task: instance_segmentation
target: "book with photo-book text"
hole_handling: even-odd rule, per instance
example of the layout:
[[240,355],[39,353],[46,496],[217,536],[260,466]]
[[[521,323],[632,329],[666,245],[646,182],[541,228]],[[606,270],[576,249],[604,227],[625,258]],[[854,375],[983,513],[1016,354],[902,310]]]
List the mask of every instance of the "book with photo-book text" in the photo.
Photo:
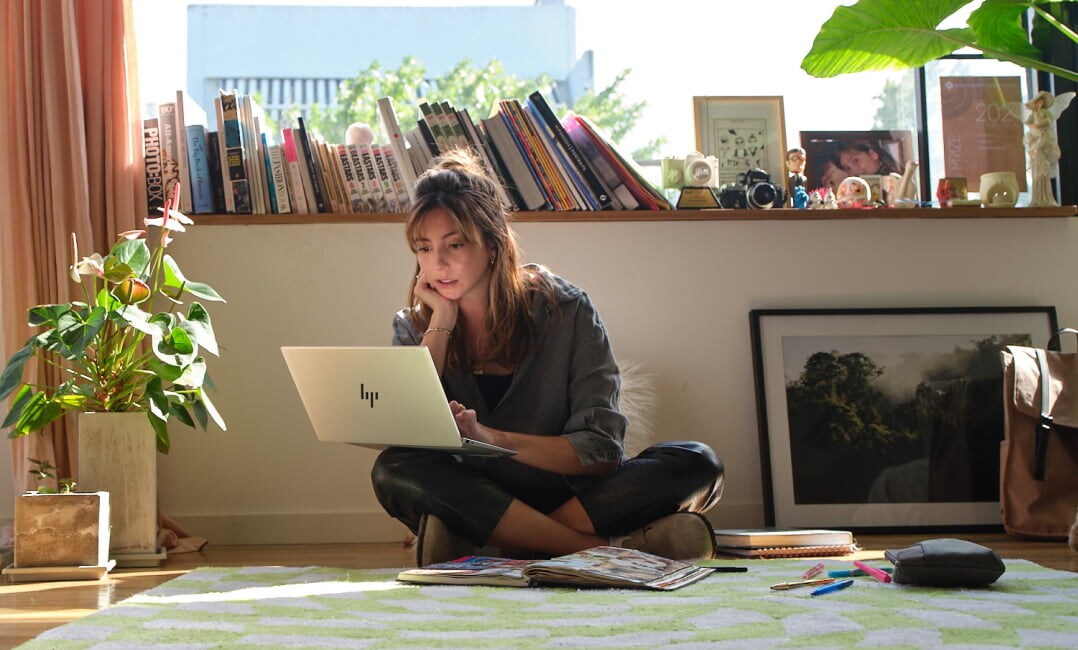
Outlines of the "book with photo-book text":
[[695,582],[709,575],[713,569],[664,558],[637,550],[605,546],[597,547],[547,560],[524,560],[479,556],[466,556],[453,561],[403,571],[396,577],[401,582],[419,583],[529,587],[549,585],[556,586],[626,588],[660,590],[673,590]]
[[766,528],[762,529],[715,529],[716,546],[718,553],[746,557],[785,557],[843,555],[858,550],[852,532],[841,530],[815,529],[793,529]]

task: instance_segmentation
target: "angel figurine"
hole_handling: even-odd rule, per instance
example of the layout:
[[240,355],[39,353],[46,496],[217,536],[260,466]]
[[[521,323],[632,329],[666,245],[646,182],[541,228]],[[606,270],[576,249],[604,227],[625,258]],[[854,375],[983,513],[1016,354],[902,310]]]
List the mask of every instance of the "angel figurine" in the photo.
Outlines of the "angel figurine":
[[1061,154],[1056,135],[1055,123],[1060,114],[1066,109],[1074,98],[1076,92],[1067,92],[1054,97],[1050,92],[1042,91],[1016,110],[1011,109],[1012,113],[1018,114],[1027,128],[1023,141],[1026,148],[1032,184],[1030,207],[1045,206],[1059,206],[1052,192],[1050,179]]

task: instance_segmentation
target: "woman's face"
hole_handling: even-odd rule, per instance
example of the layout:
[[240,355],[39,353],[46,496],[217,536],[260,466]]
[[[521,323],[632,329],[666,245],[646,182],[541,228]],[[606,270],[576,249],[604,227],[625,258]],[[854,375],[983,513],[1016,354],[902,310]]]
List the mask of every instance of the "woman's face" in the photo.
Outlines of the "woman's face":
[[840,166],[852,175],[859,176],[878,173],[880,167],[879,154],[874,151],[862,151],[858,149],[851,149],[841,152],[839,158]]
[[480,241],[466,241],[450,215],[440,208],[434,208],[421,218],[415,243],[417,259],[424,280],[446,299],[457,300],[468,297],[480,296],[485,298],[491,275],[491,250]]

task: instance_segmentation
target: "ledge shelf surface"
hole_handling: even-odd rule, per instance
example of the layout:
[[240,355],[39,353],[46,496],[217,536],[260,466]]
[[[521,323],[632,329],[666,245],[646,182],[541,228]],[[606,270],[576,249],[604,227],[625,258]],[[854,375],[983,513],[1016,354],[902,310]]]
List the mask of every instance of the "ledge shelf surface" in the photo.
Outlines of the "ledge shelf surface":
[[[1061,218],[1078,216],[1078,206],[1058,206],[1054,207],[981,208],[977,207],[848,209],[818,210],[777,209],[763,210],[735,210],[717,209],[652,211],[646,210],[624,211],[583,211],[561,212],[547,211],[513,212],[513,220],[519,222],[608,222],[655,221],[730,221],[809,220],[907,219],[1004,218]],[[190,215],[200,225],[263,225],[357,223],[403,223],[408,215],[401,213],[320,213],[316,214],[208,214]]]

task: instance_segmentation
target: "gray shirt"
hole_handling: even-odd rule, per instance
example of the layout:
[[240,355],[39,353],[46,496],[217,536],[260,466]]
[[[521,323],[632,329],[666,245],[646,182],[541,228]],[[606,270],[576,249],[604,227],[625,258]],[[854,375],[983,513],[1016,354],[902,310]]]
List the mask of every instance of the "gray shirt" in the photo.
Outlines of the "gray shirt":
[[[448,398],[475,409],[479,423],[496,429],[538,435],[563,435],[571,442],[582,464],[616,462],[625,459],[623,443],[627,420],[618,410],[619,373],[605,328],[597,311],[585,292],[578,287],[540,267],[531,266],[531,270],[541,272],[553,283],[557,309],[553,311],[547,301],[540,298],[534,301],[531,312],[535,338],[513,374],[511,384],[499,403],[490,407],[484,402],[474,375],[466,369],[446,369],[441,379]],[[519,484],[541,487],[565,483],[563,477],[504,459],[481,459],[488,470]],[[408,308],[395,314],[393,345],[419,345],[424,333],[411,322]]]

